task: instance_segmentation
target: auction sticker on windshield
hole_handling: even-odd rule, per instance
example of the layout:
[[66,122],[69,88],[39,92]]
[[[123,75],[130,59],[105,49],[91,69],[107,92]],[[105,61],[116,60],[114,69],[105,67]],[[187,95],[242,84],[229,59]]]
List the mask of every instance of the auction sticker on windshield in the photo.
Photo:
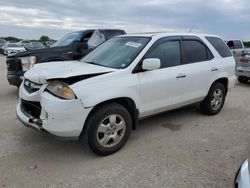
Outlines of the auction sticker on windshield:
[[141,43],[133,42],[128,42],[124,45],[133,47],[137,48],[141,46],[142,44]]

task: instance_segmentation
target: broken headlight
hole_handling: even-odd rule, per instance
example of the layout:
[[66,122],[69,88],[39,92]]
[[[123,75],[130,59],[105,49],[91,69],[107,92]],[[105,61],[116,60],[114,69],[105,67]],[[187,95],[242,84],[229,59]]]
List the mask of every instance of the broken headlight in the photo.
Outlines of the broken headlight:
[[56,96],[63,99],[67,99],[69,100],[76,99],[76,97],[74,93],[70,87],[66,83],[59,81],[49,81],[48,85],[46,89],[51,93]]

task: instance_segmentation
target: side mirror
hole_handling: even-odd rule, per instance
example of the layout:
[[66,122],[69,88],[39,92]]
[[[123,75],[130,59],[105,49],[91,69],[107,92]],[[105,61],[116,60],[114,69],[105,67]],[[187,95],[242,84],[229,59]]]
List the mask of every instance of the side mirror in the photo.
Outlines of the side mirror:
[[88,49],[88,46],[86,42],[79,42],[81,43],[76,43],[75,46],[75,50],[78,52],[82,52],[84,50]]
[[160,59],[156,58],[147,58],[149,59],[144,59],[142,64],[142,68],[143,70],[147,70],[147,71],[159,69],[161,67],[161,63]]

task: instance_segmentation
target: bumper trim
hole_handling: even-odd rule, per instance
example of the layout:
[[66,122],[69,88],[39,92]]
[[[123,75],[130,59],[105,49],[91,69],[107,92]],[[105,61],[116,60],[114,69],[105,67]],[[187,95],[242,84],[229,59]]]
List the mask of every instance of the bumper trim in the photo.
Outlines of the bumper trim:
[[237,77],[242,76],[250,78],[250,68],[238,67],[236,70],[236,75],[239,76]]
[[36,130],[41,131],[41,129],[35,124],[30,122],[30,119],[33,117],[28,116],[22,112],[21,108],[21,104],[19,103],[17,106],[16,111],[17,117],[21,122],[24,126],[32,128]]
[[19,103],[16,109],[16,114],[18,119],[24,126],[32,129],[39,132],[54,138],[58,140],[77,140],[80,138],[78,137],[64,137],[56,136],[50,133],[41,127],[40,129],[36,124],[32,123],[30,123],[30,119],[31,117],[26,116],[21,110],[20,103]]

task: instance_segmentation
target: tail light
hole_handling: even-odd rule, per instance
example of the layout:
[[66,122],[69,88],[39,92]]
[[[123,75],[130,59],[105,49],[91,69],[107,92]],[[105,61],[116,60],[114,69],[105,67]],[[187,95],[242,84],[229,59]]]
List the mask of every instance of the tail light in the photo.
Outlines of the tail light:
[[240,64],[244,63],[244,58],[242,57],[240,57],[238,61],[239,65]]

